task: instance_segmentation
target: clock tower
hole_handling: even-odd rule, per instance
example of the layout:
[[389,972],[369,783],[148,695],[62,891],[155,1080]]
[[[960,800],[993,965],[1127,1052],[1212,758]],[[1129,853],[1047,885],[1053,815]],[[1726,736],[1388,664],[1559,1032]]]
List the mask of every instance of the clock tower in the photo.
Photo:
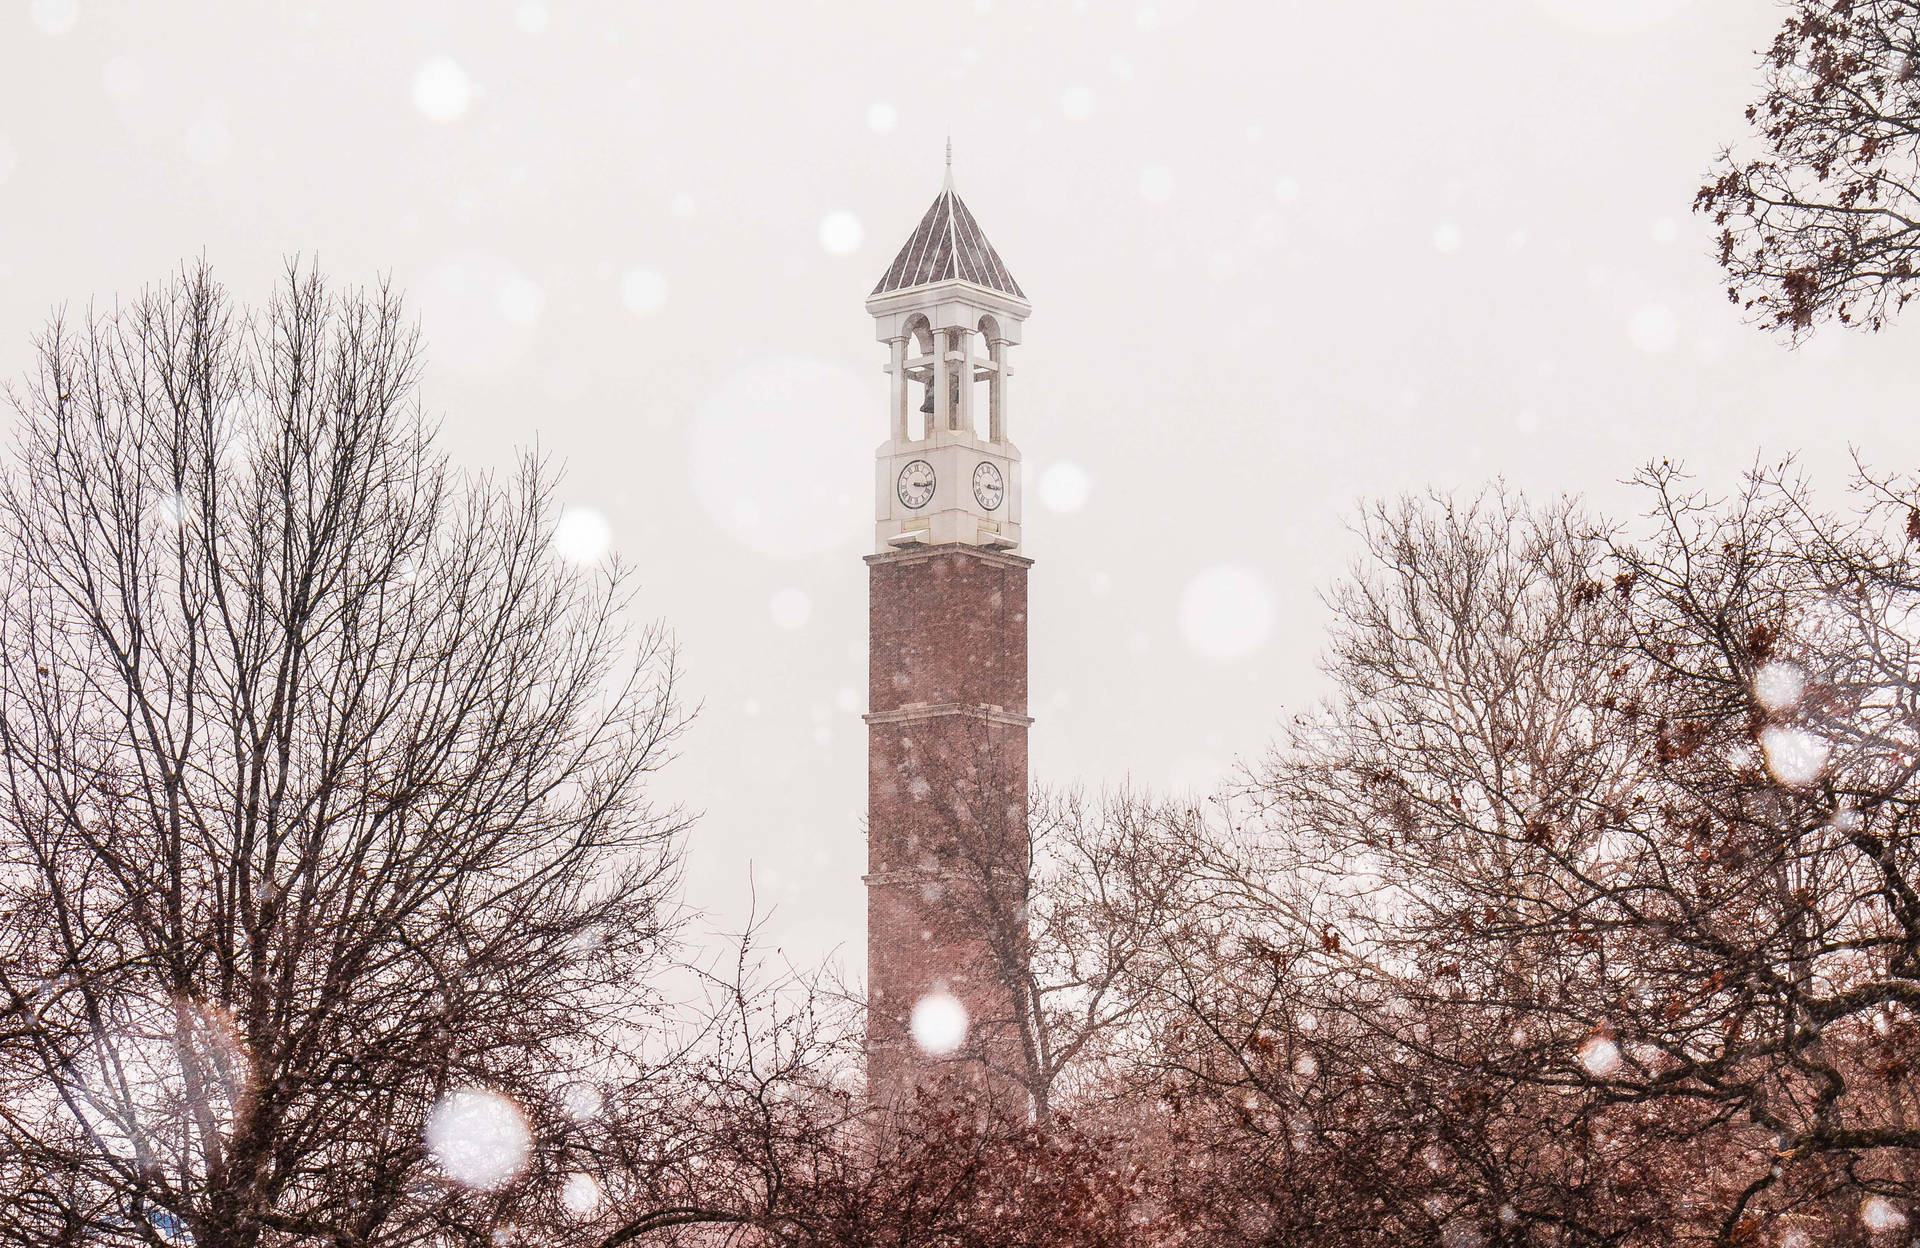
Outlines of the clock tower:
[[865,304],[889,353],[888,436],[876,453],[875,553],[870,556],[868,975],[867,1065],[870,1096],[884,1103],[925,1087],[965,1084],[1023,1113],[1028,1056],[1027,935],[1027,572],[1031,561],[1021,556],[1020,454],[1009,438],[1010,356],[1031,306],[952,184],[950,147],[946,183]]

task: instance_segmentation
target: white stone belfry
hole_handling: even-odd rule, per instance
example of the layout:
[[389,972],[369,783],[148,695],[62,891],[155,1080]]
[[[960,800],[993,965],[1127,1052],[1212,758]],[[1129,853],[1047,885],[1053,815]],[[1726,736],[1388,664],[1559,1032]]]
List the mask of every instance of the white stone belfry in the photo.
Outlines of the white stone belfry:
[[953,188],[949,143],[947,174],[942,190],[865,304],[876,321],[877,338],[890,348],[889,438],[877,449],[876,550],[955,543],[1006,550],[1019,548],[1021,519],[1020,454],[1008,437],[1010,349],[1018,343],[1031,305]]

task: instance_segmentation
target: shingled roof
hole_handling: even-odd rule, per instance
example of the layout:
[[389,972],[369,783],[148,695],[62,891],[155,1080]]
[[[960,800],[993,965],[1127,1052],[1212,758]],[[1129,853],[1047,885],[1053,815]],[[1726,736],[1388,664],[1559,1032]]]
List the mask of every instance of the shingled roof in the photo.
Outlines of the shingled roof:
[[869,298],[901,290],[958,279],[1025,301],[1025,295],[979,227],[976,220],[949,184],[942,190]]

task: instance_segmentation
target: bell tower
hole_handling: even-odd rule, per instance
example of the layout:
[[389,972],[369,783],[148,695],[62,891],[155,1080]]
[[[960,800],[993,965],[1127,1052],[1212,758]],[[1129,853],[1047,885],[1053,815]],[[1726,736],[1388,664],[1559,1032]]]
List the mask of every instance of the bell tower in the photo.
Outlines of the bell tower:
[[953,186],[949,144],[947,181],[865,304],[889,353],[888,437],[876,453],[875,552],[870,557],[868,976],[867,1066],[870,1096],[883,1103],[933,1085],[967,1084],[1025,1113],[1028,846],[1027,831],[1027,572],[1031,562],[1019,554],[1022,507],[1019,452],[1009,438],[1011,355],[1031,306]]

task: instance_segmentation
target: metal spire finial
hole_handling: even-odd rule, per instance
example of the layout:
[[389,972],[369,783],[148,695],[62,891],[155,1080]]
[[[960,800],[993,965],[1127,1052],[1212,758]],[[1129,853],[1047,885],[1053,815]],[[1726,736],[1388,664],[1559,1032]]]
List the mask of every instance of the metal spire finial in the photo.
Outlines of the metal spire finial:
[[950,130],[946,140],[946,166],[943,190],[949,191],[953,190],[952,158],[952,143]]

